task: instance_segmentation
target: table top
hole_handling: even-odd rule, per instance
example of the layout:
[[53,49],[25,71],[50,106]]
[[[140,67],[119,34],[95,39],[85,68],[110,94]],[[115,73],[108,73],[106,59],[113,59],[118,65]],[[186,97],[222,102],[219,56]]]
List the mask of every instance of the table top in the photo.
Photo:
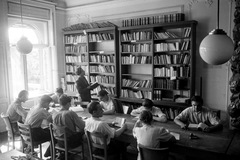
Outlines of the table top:
[[229,147],[228,152],[227,150],[227,155],[235,156],[240,157],[240,131],[238,131],[240,130],[236,131],[235,135],[232,141],[230,146]]
[[[226,154],[229,147],[235,135],[235,131],[225,128],[222,129],[224,130],[216,131],[211,133],[207,133],[199,131],[182,130],[181,128],[172,121],[168,121],[167,123],[153,122],[153,126],[154,125],[168,129],[170,132],[174,132],[179,134],[181,139],[177,141],[173,146],[174,149],[179,151],[180,152],[182,151],[178,149],[185,149],[186,151],[195,150],[223,155],[224,154]],[[120,114],[116,113],[113,115],[102,115],[104,116],[100,118],[108,123],[109,123],[113,122],[116,117],[119,117],[126,118],[127,130],[120,136],[116,138],[116,139],[130,143],[136,143],[136,139],[132,136],[132,130],[137,119],[130,115],[126,114]],[[77,112],[78,116],[83,117],[88,117],[92,116],[87,112],[86,108],[84,112]],[[195,140],[189,139],[189,137],[190,133],[194,133],[193,134],[198,136],[200,138]],[[233,153],[233,151],[229,151],[229,154]],[[240,133],[238,138],[239,140],[240,138]],[[194,151],[193,154],[195,154]]]

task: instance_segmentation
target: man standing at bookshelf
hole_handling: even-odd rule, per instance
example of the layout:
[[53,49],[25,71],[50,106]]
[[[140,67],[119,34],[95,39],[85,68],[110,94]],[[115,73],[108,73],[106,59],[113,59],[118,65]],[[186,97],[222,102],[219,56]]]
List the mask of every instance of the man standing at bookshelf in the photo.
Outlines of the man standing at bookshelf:
[[174,122],[178,125],[183,129],[187,129],[190,123],[191,124],[196,124],[203,123],[207,125],[207,127],[205,127],[203,131],[206,132],[210,132],[219,129],[223,128],[222,127],[221,121],[219,119],[212,111],[205,107],[203,107],[203,99],[199,96],[194,96],[191,98],[191,102],[192,106],[187,108],[181,112],[178,116],[175,117]]
[[153,102],[149,99],[144,99],[144,100],[141,107],[140,107],[136,109],[132,110],[131,115],[138,117],[139,117],[139,115],[143,112],[141,111],[147,110],[151,112],[153,116],[153,120],[160,122],[166,122],[167,120],[166,115],[163,113],[162,113],[161,109],[153,106]]

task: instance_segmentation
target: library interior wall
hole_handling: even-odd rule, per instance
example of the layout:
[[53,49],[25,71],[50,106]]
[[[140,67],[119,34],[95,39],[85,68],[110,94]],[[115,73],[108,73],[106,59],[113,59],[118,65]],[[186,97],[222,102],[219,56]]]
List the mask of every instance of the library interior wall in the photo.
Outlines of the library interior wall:
[[[62,36],[62,28],[66,27],[72,24],[81,23],[86,23],[94,21],[110,21],[121,27],[121,20],[130,18],[164,13],[179,12],[184,12],[187,20],[194,20],[198,21],[197,30],[196,71],[196,94],[200,95],[200,77],[202,77],[202,96],[204,100],[204,105],[212,108],[221,110],[221,118],[224,122],[228,123],[227,105],[229,104],[229,97],[230,97],[228,85],[230,69],[230,66],[226,64],[215,66],[209,65],[203,62],[203,61],[200,57],[198,49],[202,39],[212,30],[216,28],[217,1],[212,1],[213,3],[209,6],[206,4],[207,0],[199,0],[197,1],[189,0],[122,0],[120,1],[112,1],[102,4],[98,4],[65,9],[57,9],[57,21],[56,19],[57,27],[57,47],[59,67],[59,73],[60,77],[64,77],[64,56],[64,52]],[[234,9],[235,4],[228,0],[222,0],[220,3],[220,28],[226,31],[231,36],[233,26],[233,22],[229,20],[229,10],[230,6]],[[230,10],[232,19],[234,10]]]

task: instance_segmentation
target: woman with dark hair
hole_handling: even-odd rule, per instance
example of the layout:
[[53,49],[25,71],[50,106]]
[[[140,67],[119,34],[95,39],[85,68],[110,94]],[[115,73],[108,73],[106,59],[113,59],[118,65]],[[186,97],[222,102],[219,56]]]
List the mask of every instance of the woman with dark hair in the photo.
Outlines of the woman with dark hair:
[[80,76],[79,77],[76,82],[76,88],[80,96],[82,101],[90,102],[91,100],[91,95],[90,93],[91,87],[88,82],[86,78],[85,77],[85,71],[80,67],[78,67],[76,73],[76,75]]
[[[169,131],[162,127],[160,127],[152,125],[153,117],[151,112],[147,110],[145,110],[140,114],[139,119],[135,124],[134,128],[133,129],[133,136],[137,139],[137,143],[147,147],[155,148],[159,148],[161,142],[175,142],[176,140],[174,136],[169,133]],[[138,160],[140,160],[140,155],[138,155]]]

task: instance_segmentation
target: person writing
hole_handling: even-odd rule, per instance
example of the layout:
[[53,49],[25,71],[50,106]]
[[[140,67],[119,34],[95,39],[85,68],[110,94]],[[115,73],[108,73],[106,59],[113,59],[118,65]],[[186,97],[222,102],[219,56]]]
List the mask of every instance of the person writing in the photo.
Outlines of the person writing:
[[116,107],[116,102],[114,101],[113,100],[108,94],[109,93],[105,90],[101,90],[98,92],[98,96],[100,103],[101,107],[102,106],[104,116],[105,115],[109,114],[113,114],[115,113],[115,109],[117,106]]
[[24,122],[27,115],[27,111],[22,107],[22,103],[25,103],[28,99],[29,94],[28,91],[24,90],[23,90],[19,92],[18,97],[14,102],[12,102],[8,108],[7,112],[6,113],[9,117],[10,121],[12,124],[13,129],[15,133],[20,134],[18,128],[17,122]]
[[[135,124],[133,130],[133,136],[137,139],[137,143],[147,147],[155,148],[159,148],[162,141],[163,143],[164,141],[164,145],[166,145],[166,143],[172,143],[176,142],[176,140],[174,136],[169,133],[165,128],[152,125],[153,117],[152,113],[148,110],[143,110],[139,117],[139,119]],[[138,155],[138,160],[141,160],[140,155]]]
[[143,103],[142,101],[142,106],[136,109],[132,110],[132,112],[130,113],[132,116],[136,116],[138,117],[141,113],[142,111],[147,110],[151,112],[153,116],[153,120],[160,122],[167,122],[167,119],[165,114],[163,113],[162,113],[161,109],[153,106],[153,102],[149,99],[144,99]]
[[[116,130],[113,128],[112,128],[105,122],[100,119],[103,115],[103,111],[102,106],[99,104],[100,103],[95,101],[88,104],[88,110],[91,115],[91,117],[86,120],[86,123],[85,130],[91,132],[97,132],[101,133],[105,135],[109,135],[107,137],[108,153],[110,154],[113,153],[117,153],[121,152],[123,155],[123,157],[125,156],[126,147],[125,143],[115,140],[112,138],[120,136],[127,128],[127,125],[125,124],[122,125],[121,128],[120,128]],[[102,144],[103,144],[103,141],[100,139],[96,138],[95,143]],[[125,158],[122,159],[125,159],[126,157]]]
[[219,129],[223,128],[222,127],[221,121],[219,119],[212,111],[207,108],[203,106],[203,99],[199,96],[194,96],[191,98],[191,102],[192,106],[187,108],[181,112],[178,116],[175,117],[174,122],[178,125],[183,129],[187,129],[189,124],[197,124],[204,123],[206,127],[202,130],[205,132],[210,132]]
[[[78,115],[73,111],[69,110],[69,109],[71,106],[71,99],[69,96],[65,95],[64,95],[59,98],[60,102],[61,110],[58,112],[52,115],[53,119],[53,124],[57,126],[64,126],[68,128],[68,146],[74,148],[80,145],[81,145],[82,139],[83,134],[84,136],[84,131],[85,123],[80,116],[79,118]],[[56,130],[55,131],[55,135],[59,137],[62,137],[64,133],[62,132],[64,131]],[[62,141],[58,141],[58,143],[60,147],[64,147],[64,142]]]
[[90,102],[91,101],[91,97],[90,90],[95,89],[93,88],[97,86],[94,86],[94,87],[90,85],[89,84],[86,78],[85,77],[85,71],[80,67],[78,67],[76,73],[76,75],[80,76],[79,77],[76,82],[76,88],[80,96],[82,101]]

